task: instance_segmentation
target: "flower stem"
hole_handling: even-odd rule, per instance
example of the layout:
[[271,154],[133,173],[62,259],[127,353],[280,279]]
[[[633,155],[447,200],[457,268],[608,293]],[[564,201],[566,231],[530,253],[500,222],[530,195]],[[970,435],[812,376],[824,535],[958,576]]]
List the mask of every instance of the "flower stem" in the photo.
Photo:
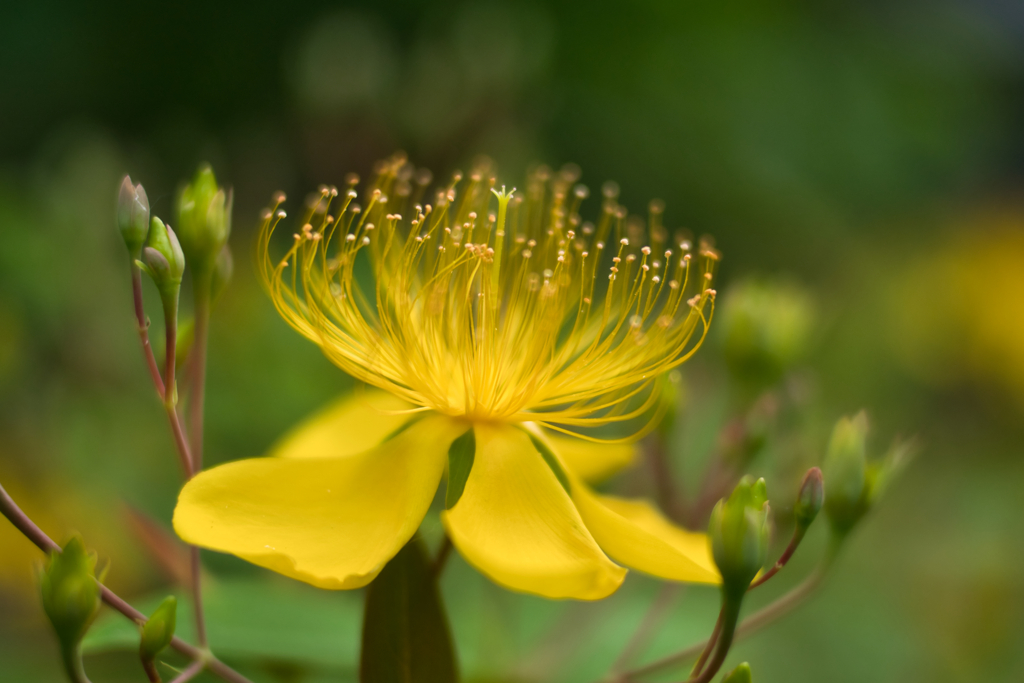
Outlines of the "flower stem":
[[191,380],[189,410],[190,445],[194,472],[202,471],[203,453],[204,409],[208,331],[210,312],[210,283],[211,277],[209,273],[196,273],[193,283],[194,299],[195,336],[190,367],[192,375]]
[[[194,274],[193,286],[194,300],[195,336],[191,366],[191,393],[189,405],[190,446],[193,475],[202,470],[204,429],[204,402],[211,282],[212,274],[207,268]],[[197,638],[201,647],[206,647],[208,643],[202,598],[200,550],[193,545],[191,549],[191,585],[193,597]]]
[[[742,602],[742,596],[737,597],[726,597],[723,602],[723,606],[715,630],[718,634],[717,643],[714,656],[702,672],[688,679],[688,683],[708,683],[720,669],[730,649],[734,639]],[[714,633],[709,642],[714,638]]]
[[61,655],[65,670],[71,683],[91,683],[85,672],[79,645],[77,643],[70,647],[61,646]]
[[806,527],[802,527],[798,525],[795,529],[789,544],[783,553],[769,571],[753,581],[748,589],[749,590],[761,585],[771,578],[783,567],[787,564],[802,540],[806,532]]
[[158,394],[163,400],[165,391],[164,383],[161,376],[157,362],[153,353],[148,334],[148,323],[144,311],[142,293],[141,269],[133,260],[130,262],[134,305],[137,328],[148,368]]
[[[6,518],[25,536],[44,552],[61,552],[61,548],[32,521],[11,498],[4,488],[0,484],[0,513]],[[170,644],[172,648],[191,659],[203,661],[207,669],[229,683],[252,683],[248,679],[215,658],[204,648],[198,648],[174,636]],[[148,618],[100,583],[101,597],[105,603],[137,624],[144,625]]]

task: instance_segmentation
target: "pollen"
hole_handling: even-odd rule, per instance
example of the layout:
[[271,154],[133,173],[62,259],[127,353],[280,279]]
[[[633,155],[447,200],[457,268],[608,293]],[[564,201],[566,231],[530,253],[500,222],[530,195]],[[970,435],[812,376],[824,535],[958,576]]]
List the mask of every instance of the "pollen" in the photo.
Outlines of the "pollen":
[[[321,347],[330,360],[357,379],[391,392],[422,408],[476,420],[537,423],[568,432],[650,416],[658,401],[656,378],[691,357],[707,334],[714,308],[713,274],[719,255],[708,242],[691,254],[689,240],[662,227],[663,204],[652,202],[647,223],[618,203],[618,184],[604,183],[594,221],[585,221],[580,214],[590,193],[573,165],[557,172],[542,166],[528,177],[523,190],[497,188],[493,170],[487,164],[432,188],[434,176],[398,155],[378,165],[375,177],[360,189],[358,176],[348,177],[346,192],[326,185],[310,196],[296,239],[281,244],[273,237],[284,216],[279,195],[264,217],[258,245],[260,275],[278,310],[294,328]],[[652,253],[664,253],[666,262],[647,261]],[[669,259],[677,247],[681,257]]]

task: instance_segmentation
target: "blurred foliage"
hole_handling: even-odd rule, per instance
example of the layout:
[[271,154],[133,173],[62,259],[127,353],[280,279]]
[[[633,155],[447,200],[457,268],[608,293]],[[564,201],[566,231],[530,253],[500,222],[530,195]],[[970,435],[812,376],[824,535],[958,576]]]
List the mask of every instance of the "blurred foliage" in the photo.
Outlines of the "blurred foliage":
[[[1024,11],[1017,3],[904,0],[894,3],[526,3],[178,3],[173,6],[55,1],[5,7],[0,43],[0,481],[49,534],[58,539],[77,529],[111,562],[110,584],[147,612],[173,588],[124,512],[122,501],[168,524],[180,477],[159,403],[151,394],[133,326],[127,264],[115,225],[116,188],[123,172],[145,182],[154,214],[172,218],[178,181],[207,159],[235,192],[235,278],[219,302],[211,330],[207,449],[210,464],[261,453],[291,425],[351,386],[349,381],[280,320],[256,282],[249,257],[257,213],[275,189],[300,194],[401,148],[442,175],[486,152],[513,185],[530,162],[578,162],[592,188],[612,176],[622,185],[622,201],[639,212],[652,196],[666,199],[666,224],[714,235],[724,256],[720,290],[747,277],[808,291],[819,319],[802,360],[777,387],[765,423],[766,445],[751,465],[780,502],[794,499],[803,471],[820,462],[833,420],[867,405],[872,421],[872,452],[884,452],[892,434],[920,434],[923,452],[853,537],[820,596],[777,626],[739,644],[725,666],[754,661],[758,681],[1014,681],[1024,679],[1024,498],[1024,420],[1024,211],[1018,198],[1024,161]],[[705,637],[714,620],[716,595],[706,588],[670,589],[633,575],[619,593],[597,604],[548,602],[501,591],[454,556],[441,582],[462,671],[468,680],[594,682],[612,665],[653,600],[671,603],[665,622],[642,655],[650,659]],[[222,656],[264,680],[316,682],[354,677],[362,595],[317,593],[223,556],[208,555],[210,638]],[[59,680],[59,658],[32,586],[36,549],[0,523],[0,666],[5,681]],[[693,492],[737,402],[717,336],[686,367],[670,455],[684,490]],[[105,615],[90,636],[89,674],[98,681],[138,681],[137,637],[129,623]],[[820,527],[764,594],[751,596],[751,610],[797,582],[826,540]],[[643,463],[608,484],[611,490],[652,496],[652,471]],[[147,311],[157,319],[158,296],[147,282]],[[188,636],[187,600],[180,600],[179,629]],[[788,512],[772,501],[781,526]]]

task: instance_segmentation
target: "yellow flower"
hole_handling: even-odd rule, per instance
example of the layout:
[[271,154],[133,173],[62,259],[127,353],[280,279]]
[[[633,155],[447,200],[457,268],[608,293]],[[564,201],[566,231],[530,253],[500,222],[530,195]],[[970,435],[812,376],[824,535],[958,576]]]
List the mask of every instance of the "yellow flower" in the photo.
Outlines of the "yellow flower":
[[[575,168],[532,173],[524,193],[498,191],[486,167],[473,172],[462,189],[459,175],[424,203],[431,178],[399,156],[381,163],[360,207],[353,177],[346,191],[324,188],[309,201],[303,225],[283,259],[270,257],[271,236],[284,213],[278,206],[267,212],[259,244],[261,273],[280,314],[346,372],[379,390],[345,399],[301,427],[268,457],[231,463],[200,474],[181,493],[173,524],[180,536],[190,543],[232,554],[322,588],[352,589],[368,584],[416,531],[447,469],[446,509],[441,518],[454,545],[471,565],[508,588],[554,598],[600,599],[619,587],[627,570],[611,560],[669,580],[719,583],[705,536],[674,527],[648,503],[599,495],[587,485],[628,463],[634,451],[628,438],[600,442],[589,428],[646,417],[658,420],[657,376],[690,357],[706,333],[715,296],[710,277],[717,255],[705,246],[694,256],[682,238],[669,243],[658,201],[651,204],[649,224],[624,212],[613,184],[604,186],[603,212],[596,225],[582,221],[577,211],[587,194]],[[360,285],[373,278],[369,295]]]

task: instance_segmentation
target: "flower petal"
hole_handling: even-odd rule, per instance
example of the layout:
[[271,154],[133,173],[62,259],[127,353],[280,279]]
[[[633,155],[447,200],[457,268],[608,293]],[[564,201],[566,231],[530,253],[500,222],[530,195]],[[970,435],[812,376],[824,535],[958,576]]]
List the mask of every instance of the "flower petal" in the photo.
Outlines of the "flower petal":
[[445,417],[432,413],[371,451],[349,456],[305,459],[261,458],[233,462],[201,473],[183,487],[174,516],[174,527],[180,537],[191,544],[236,555],[256,564],[322,588],[339,589],[358,588],[370,582],[416,531],[432,500],[444,470],[449,446],[467,426]]
[[475,425],[476,455],[462,495],[454,506],[441,516],[454,544],[467,561],[495,581],[511,589],[553,598],[600,599],[616,591],[627,571],[612,563],[595,543],[562,485],[524,431],[510,425]]
[[646,501],[625,499],[597,494],[577,479],[572,484],[573,500],[588,528],[601,547],[615,560],[634,569],[665,579],[694,583],[719,584],[721,579],[711,556],[706,535],[685,530],[674,525]]
[[597,483],[609,477],[630,464],[638,453],[636,444],[608,444],[596,443],[577,438],[556,435],[549,432],[544,437],[559,455],[565,466],[586,482]]
[[394,413],[412,408],[408,403],[390,393],[374,389],[355,392],[337,400],[290,431],[271,450],[271,456],[293,458],[334,457],[359,453],[374,447],[418,414]]

